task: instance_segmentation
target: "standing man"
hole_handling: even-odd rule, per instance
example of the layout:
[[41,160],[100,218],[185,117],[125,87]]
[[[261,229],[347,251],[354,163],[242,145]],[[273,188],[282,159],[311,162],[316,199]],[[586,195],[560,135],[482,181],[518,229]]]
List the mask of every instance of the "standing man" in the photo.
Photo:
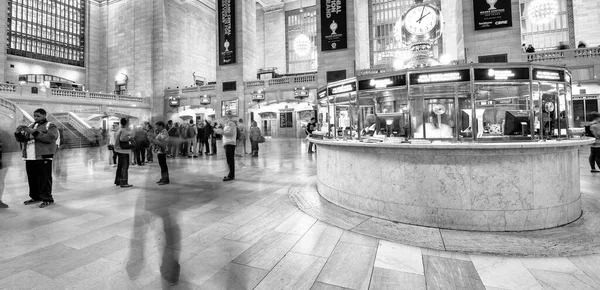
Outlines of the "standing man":
[[591,134],[596,138],[595,142],[591,146],[591,153],[589,157],[589,163],[591,167],[591,172],[596,173],[600,172],[600,170],[595,169],[595,165],[600,166],[600,113],[597,112],[593,112],[589,114],[593,122],[589,126]]
[[207,118],[205,121],[204,129],[203,127],[204,133],[203,139],[202,141],[206,155],[211,155],[209,143],[209,137],[210,139],[213,133],[213,128],[211,124]]
[[2,155],[3,151],[2,146],[3,145],[2,140],[1,133],[0,135],[0,208],[8,208],[8,205],[2,202],[2,198],[5,187],[5,183],[4,182],[8,169],[8,164],[2,162]]
[[48,122],[46,118],[47,112],[41,108],[34,111],[33,115],[35,122],[28,126],[22,125],[18,126],[14,134],[17,141],[23,143],[23,158],[25,161],[29,187],[29,193],[30,199],[24,202],[25,205],[41,202],[39,207],[43,208],[53,204],[54,200],[52,194],[52,159],[57,149],[56,139],[60,136],[56,125]]
[[190,123],[187,129],[188,131],[187,135],[188,135],[189,140],[188,141],[188,158],[197,158],[198,156],[195,150],[195,143],[198,133],[197,127],[194,125],[194,121],[190,119]]
[[154,148],[159,164],[161,171],[161,177],[157,184],[160,185],[165,185],[170,183],[169,173],[166,161],[166,157],[168,141],[169,137],[168,133],[165,127],[165,123],[161,121],[156,123],[157,132],[158,132],[153,140]]
[[237,142],[237,127],[233,117],[229,112],[227,116],[228,117],[223,130],[223,142],[226,155],[226,158],[229,169],[229,174],[223,178],[223,181],[230,181],[235,179],[235,150]]
[[[306,132],[307,136],[311,136],[316,127],[316,119],[313,117],[307,125],[306,128]],[[310,154],[314,153],[313,148],[313,143],[311,142],[309,142],[308,153]]]

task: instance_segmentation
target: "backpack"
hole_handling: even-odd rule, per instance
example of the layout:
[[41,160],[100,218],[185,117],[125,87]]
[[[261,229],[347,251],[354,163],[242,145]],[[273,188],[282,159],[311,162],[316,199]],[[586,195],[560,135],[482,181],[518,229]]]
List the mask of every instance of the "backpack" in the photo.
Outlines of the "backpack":
[[592,131],[591,130],[591,125],[586,125],[585,128],[585,136],[590,137],[595,137]]
[[236,140],[243,140],[242,136],[241,131],[239,128],[239,127],[236,126]]

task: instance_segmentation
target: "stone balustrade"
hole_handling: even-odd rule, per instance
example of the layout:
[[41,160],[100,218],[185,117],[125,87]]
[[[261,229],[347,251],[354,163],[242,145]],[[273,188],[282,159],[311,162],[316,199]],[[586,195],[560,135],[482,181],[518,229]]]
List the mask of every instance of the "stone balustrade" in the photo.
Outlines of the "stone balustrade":
[[133,103],[148,103],[145,98],[136,97],[127,95],[118,95],[102,93],[82,91],[73,90],[53,89],[55,88],[43,90],[37,86],[33,85],[0,84],[0,96],[12,100],[23,100],[34,99],[41,100],[39,98],[51,100],[59,99],[86,100],[112,101]]
[[527,62],[534,62],[557,61],[578,60],[582,59],[597,58],[600,62],[600,47],[594,47],[592,48],[580,48],[576,49],[556,50],[551,50],[525,54]]

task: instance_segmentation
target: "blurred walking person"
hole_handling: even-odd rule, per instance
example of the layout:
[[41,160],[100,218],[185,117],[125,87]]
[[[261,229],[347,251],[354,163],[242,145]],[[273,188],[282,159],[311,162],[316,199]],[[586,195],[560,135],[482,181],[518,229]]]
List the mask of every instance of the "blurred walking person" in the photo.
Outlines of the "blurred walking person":
[[260,129],[258,126],[256,121],[252,121],[251,124],[249,136],[251,144],[251,149],[253,158],[254,157],[258,157],[259,145],[259,141],[262,137],[262,135]]
[[149,141],[147,137],[147,134],[143,129],[141,125],[137,125],[135,129],[134,137],[136,145],[134,149],[135,157],[135,162],[138,166],[142,166],[145,165],[145,154],[146,150],[149,146]]
[[117,126],[115,125],[114,124],[109,134],[108,149],[111,155],[110,157],[109,155],[109,164],[112,164],[113,167],[118,165],[117,164],[117,160],[118,154],[114,149],[115,149],[116,138]]
[[52,194],[52,159],[57,149],[57,144],[56,140],[60,137],[57,127],[46,119],[47,112],[41,108],[34,111],[33,118],[36,121],[28,126],[23,125],[18,126],[14,134],[17,141],[22,143],[23,153],[23,158],[25,161],[29,187],[29,193],[30,199],[24,202],[25,205],[41,202],[39,207],[43,208],[53,204],[54,200]]
[[211,153],[210,149],[209,140],[211,137],[213,133],[213,128],[211,124],[208,120],[205,120],[205,124],[203,130],[204,130],[204,134],[202,142],[203,142],[204,150],[206,151],[204,151],[206,155],[210,155]]
[[236,156],[241,157],[244,155],[242,154],[247,154],[246,152],[246,148],[247,130],[244,124],[244,122],[242,118],[241,117],[238,121],[237,126],[239,134],[237,137],[236,152]]
[[2,201],[2,197],[4,192],[5,186],[5,178],[8,171],[8,164],[5,160],[4,163],[2,158],[3,152],[3,142],[1,138],[2,134],[0,134],[0,208],[8,208],[9,206]]
[[[131,140],[135,140],[134,137],[134,133],[129,127],[129,120],[123,117],[120,121],[121,127],[116,133],[114,150],[118,153],[118,164],[116,172],[115,181],[115,185],[123,188],[127,187],[131,187],[132,185],[128,183],[128,173],[131,151],[134,146],[135,147],[135,142],[130,143]],[[122,145],[128,145],[124,149]],[[132,148],[126,148],[130,146],[133,146]]]
[[[156,137],[156,133],[153,126],[149,123],[147,123],[145,127],[145,130],[147,137],[148,140],[152,140]],[[148,164],[153,162],[153,154],[154,144],[150,141],[149,144],[147,148],[146,149],[146,156]]]

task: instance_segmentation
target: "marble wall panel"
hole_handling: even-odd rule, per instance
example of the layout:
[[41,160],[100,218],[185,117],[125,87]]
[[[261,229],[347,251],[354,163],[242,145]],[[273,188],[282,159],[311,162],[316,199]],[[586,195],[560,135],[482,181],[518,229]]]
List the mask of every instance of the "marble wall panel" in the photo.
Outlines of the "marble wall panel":
[[526,156],[513,156],[490,155],[486,156],[472,156],[470,177],[471,181],[471,202],[472,208],[482,210],[516,210],[525,208],[529,209],[533,208],[533,181],[531,177],[531,170],[530,163],[532,160]]
[[[579,190],[572,187],[578,183],[564,179],[573,179],[577,173],[577,151],[572,148],[528,148],[509,150],[499,148],[486,150],[407,148],[371,148],[363,146],[336,146],[320,145],[317,174],[319,192],[325,199],[350,210],[377,217],[405,223],[456,229],[491,231],[531,230],[558,226],[577,219],[581,211]],[[576,202],[568,204],[567,200],[574,198]],[[540,175],[547,171],[549,175]]]

